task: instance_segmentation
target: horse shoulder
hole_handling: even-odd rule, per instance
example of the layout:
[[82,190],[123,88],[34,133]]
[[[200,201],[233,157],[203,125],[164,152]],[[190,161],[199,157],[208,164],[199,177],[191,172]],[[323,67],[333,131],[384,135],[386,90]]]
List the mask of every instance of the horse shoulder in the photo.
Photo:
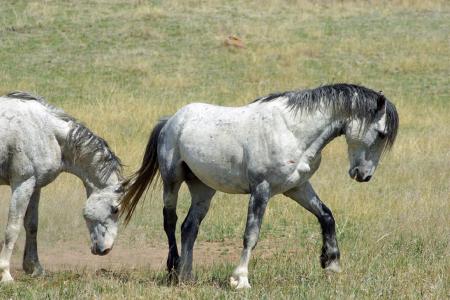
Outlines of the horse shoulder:
[[59,172],[61,165],[61,150],[54,131],[54,125],[56,117],[47,112],[45,108],[36,101],[31,101],[9,100],[7,104],[15,104],[5,107],[1,110],[8,113],[2,115],[0,124],[4,123],[5,116],[8,116],[8,123],[9,129],[8,144],[2,146],[8,150],[8,178],[16,178],[28,177],[34,175],[39,183],[43,185],[47,184],[55,178]]

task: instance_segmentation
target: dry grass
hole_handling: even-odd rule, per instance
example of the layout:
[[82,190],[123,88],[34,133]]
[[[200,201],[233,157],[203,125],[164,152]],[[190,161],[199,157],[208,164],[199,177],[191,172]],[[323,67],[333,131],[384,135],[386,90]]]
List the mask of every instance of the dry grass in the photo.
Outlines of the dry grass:
[[[262,240],[274,244],[254,257],[251,267],[252,291],[237,293],[228,289],[227,280],[234,264],[230,259],[239,253],[223,253],[224,263],[212,267],[202,266],[201,257],[197,259],[197,283],[190,285],[174,287],[166,285],[163,270],[129,269],[126,264],[120,270],[100,273],[84,269],[56,272],[42,279],[32,279],[16,271],[17,283],[12,286],[0,286],[0,297],[24,298],[235,298],[428,298],[441,299],[450,297],[449,276],[450,254],[449,213],[450,142],[449,33],[450,6],[444,1],[345,2],[261,1],[247,3],[216,1],[201,4],[196,1],[116,1],[5,1],[0,7],[0,92],[16,89],[34,91],[83,121],[107,140],[124,162],[128,174],[138,166],[150,129],[160,116],[172,114],[184,104],[199,101],[228,105],[242,105],[263,94],[301,87],[310,87],[330,82],[353,82],[382,90],[397,106],[401,121],[398,140],[392,152],[386,156],[370,184],[360,185],[348,179],[345,143],[341,139],[326,148],[322,165],[312,181],[322,199],[332,208],[338,224],[338,234],[345,273],[335,276],[324,275],[318,264],[320,233],[315,218],[286,198],[276,197],[269,205],[262,231]],[[62,242],[77,241],[85,244],[88,252],[88,236],[81,215],[85,195],[80,181],[65,174],[43,192],[39,238],[41,252]],[[198,237],[201,244],[241,239],[245,220],[246,197],[218,193]],[[149,197],[130,225],[121,231],[118,243],[132,247],[164,244],[160,196],[157,192]],[[9,192],[5,186],[0,191],[3,199],[0,214],[0,228],[4,228]],[[224,47],[224,39],[230,35],[238,36],[246,46],[241,49]],[[186,213],[190,202],[184,188],[180,200],[180,220]],[[19,248],[14,256],[21,256]]]

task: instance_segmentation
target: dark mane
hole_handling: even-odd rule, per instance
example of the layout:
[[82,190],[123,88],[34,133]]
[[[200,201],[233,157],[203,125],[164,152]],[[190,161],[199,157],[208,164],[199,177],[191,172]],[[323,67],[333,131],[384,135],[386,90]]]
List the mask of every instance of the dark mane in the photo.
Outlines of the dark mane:
[[82,124],[77,122],[70,130],[66,139],[68,145],[74,152],[76,160],[90,154],[97,153],[101,153],[99,164],[99,173],[101,181],[106,181],[114,171],[120,175],[122,171],[122,164],[120,160],[110,148],[107,142],[102,138],[96,135],[85,126]]
[[100,180],[105,181],[109,178],[112,173],[116,172],[120,175],[122,171],[122,164],[120,160],[110,148],[107,142],[102,138],[96,135],[80,122],[60,109],[46,102],[44,98],[26,92],[14,91],[6,95],[6,97],[24,100],[33,100],[38,102],[41,104],[53,115],[64,121],[73,123],[66,139],[67,145],[73,150],[75,158],[76,159],[82,158],[88,154],[101,153],[99,164],[99,168]]
[[312,89],[298,90],[272,94],[257,99],[252,102],[268,102],[277,100],[287,98],[287,106],[295,113],[309,112],[322,109],[326,107],[331,109],[334,114],[342,114],[348,117],[353,117],[363,120],[365,125],[370,124],[374,119],[376,115],[379,101],[385,99],[386,101],[386,117],[387,131],[385,149],[390,149],[395,141],[398,129],[399,121],[397,112],[395,106],[381,93],[362,86],[351,84],[340,83],[336,84],[322,86]]

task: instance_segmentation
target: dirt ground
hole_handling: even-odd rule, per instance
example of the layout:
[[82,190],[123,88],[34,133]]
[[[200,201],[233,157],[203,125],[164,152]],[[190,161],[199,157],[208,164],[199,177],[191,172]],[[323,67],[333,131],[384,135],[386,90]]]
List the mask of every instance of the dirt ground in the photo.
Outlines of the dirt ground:
[[[89,245],[84,242],[66,242],[58,244],[51,248],[46,248],[40,247],[39,252],[39,256],[41,263],[45,270],[52,272],[75,270],[97,270],[104,269],[113,270],[118,269],[149,268],[155,270],[164,270],[167,256],[167,245],[163,244],[153,245],[129,246],[125,244],[117,244],[109,254],[105,256],[95,256],[90,253]],[[228,240],[221,242],[197,242],[194,251],[194,266],[207,266],[216,263],[221,263],[228,262],[237,264],[242,247],[242,241],[238,240]],[[11,269],[13,273],[18,272],[22,272],[23,243],[18,243],[13,254]],[[270,256],[276,246],[273,241],[261,241],[255,250],[253,255],[261,257]]]

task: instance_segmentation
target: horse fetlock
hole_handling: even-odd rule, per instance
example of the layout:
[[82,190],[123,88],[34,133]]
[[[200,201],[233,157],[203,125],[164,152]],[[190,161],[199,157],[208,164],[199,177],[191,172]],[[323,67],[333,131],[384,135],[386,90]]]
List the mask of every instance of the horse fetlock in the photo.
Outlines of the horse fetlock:
[[234,270],[233,275],[235,277],[248,277],[248,269],[244,267],[239,266]]
[[[333,241],[328,241],[324,242],[321,253],[321,263],[325,264],[330,261],[337,260],[335,259],[339,260],[340,256],[340,252],[336,242],[335,240]],[[324,267],[323,265],[321,266]]]
[[333,247],[331,248],[324,248],[320,257],[321,267],[325,269],[326,268],[332,263],[336,261],[339,262],[340,257],[340,253],[338,249]]
[[179,269],[179,257],[178,253],[172,253],[172,251],[169,251],[168,257],[167,260],[167,271],[170,272],[174,270],[174,269],[177,270]]

